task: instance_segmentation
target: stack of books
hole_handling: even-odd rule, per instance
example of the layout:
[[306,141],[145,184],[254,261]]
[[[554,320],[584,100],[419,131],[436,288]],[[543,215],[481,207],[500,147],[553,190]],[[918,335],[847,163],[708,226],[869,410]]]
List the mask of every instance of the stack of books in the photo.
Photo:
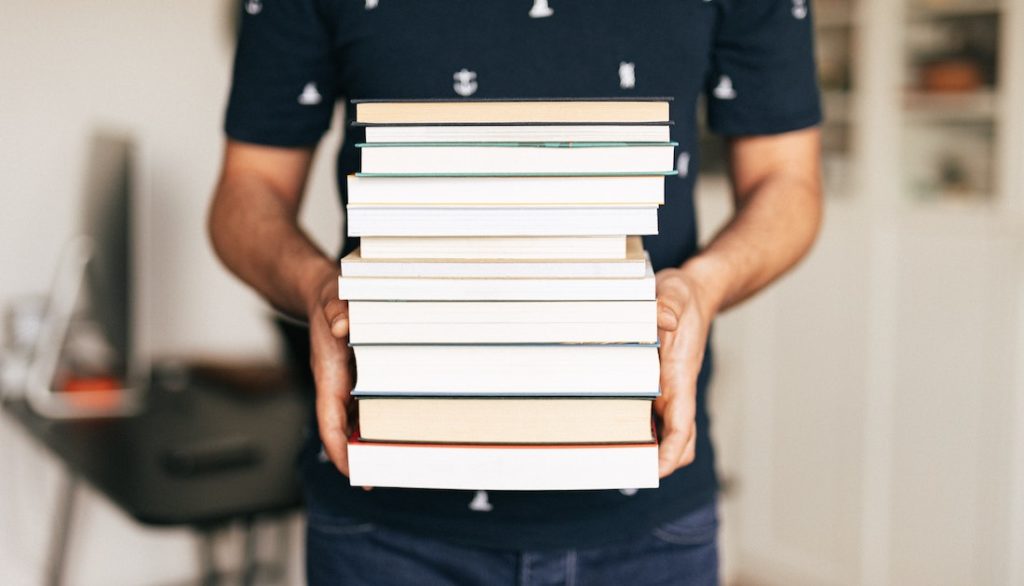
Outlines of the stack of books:
[[356,125],[365,126],[361,172],[348,178],[348,235],[361,238],[361,247],[341,260],[340,297],[349,301],[350,337],[356,360],[359,424],[349,444],[350,482],[366,486],[492,490],[553,490],[657,487],[658,457],[650,405],[660,389],[654,275],[639,235],[657,234],[657,213],[664,196],[664,176],[674,173],[674,143],[669,141],[669,105],[666,99],[557,100],[356,101]]

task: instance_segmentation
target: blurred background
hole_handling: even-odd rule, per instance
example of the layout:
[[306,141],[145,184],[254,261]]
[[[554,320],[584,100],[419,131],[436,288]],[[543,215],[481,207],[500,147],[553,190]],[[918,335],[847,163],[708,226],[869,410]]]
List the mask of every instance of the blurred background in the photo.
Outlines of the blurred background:
[[[817,52],[826,113],[824,170],[828,201],[824,232],[809,259],[773,289],[718,320],[712,412],[723,480],[723,573],[727,584],[1024,585],[1024,0],[816,0]],[[171,415],[141,424],[94,424],[41,418],[17,406],[0,415],[0,584],[141,585],[187,583],[302,583],[301,514],[287,477],[289,447],[300,440],[302,419],[280,367],[281,347],[267,306],[220,268],[207,243],[203,220],[220,161],[222,113],[229,81],[236,3],[231,0],[5,0],[0,25],[0,171],[4,192],[0,223],[0,307],[5,313],[0,364],[5,392],[16,397],[35,371],[53,374],[63,389],[84,390],[82,405],[109,414],[132,410],[132,391],[111,405],[90,401],[89,390],[131,386],[147,365],[155,365],[156,399]],[[90,247],[103,262],[84,278],[83,291],[102,316],[70,319],[64,352],[84,376],[71,377],[32,358],[35,338],[58,335],[42,316],[48,291],[69,292],[77,267],[70,238],[104,225]],[[333,144],[325,144],[318,156],[301,220],[326,250],[337,250],[342,229],[333,182]],[[707,136],[698,202],[703,231],[710,235],[731,210],[719,139]],[[114,379],[88,375],[111,364],[110,338],[131,349]],[[138,463],[142,454],[158,463],[130,482],[116,473]],[[221,483],[225,500],[236,491],[249,495],[244,506],[220,506]],[[147,441],[157,427],[165,440],[184,434],[183,443]],[[109,273],[126,254],[133,271]],[[69,406],[35,397],[59,415]],[[251,429],[285,433],[268,440]],[[95,198],[116,203],[98,212]],[[274,479],[261,494],[260,474]]]

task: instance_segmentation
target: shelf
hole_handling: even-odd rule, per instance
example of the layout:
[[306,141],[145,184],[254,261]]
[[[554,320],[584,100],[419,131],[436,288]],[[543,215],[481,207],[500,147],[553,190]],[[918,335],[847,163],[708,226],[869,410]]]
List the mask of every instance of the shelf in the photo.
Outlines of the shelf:
[[935,1],[929,6],[922,2],[914,2],[910,3],[908,16],[910,20],[946,19],[964,16],[998,16],[1001,11],[1001,0],[949,0],[941,2]]
[[923,194],[914,194],[913,199],[916,204],[930,206],[941,205],[948,208],[954,208],[959,210],[972,209],[986,209],[991,207],[991,203],[995,198],[994,194],[986,192],[964,191],[943,191],[939,190]]
[[912,91],[905,94],[903,107],[906,115],[909,119],[916,121],[981,122],[994,121],[998,108],[998,96],[994,90],[989,89],[974,92],[956,93],[943,93]]

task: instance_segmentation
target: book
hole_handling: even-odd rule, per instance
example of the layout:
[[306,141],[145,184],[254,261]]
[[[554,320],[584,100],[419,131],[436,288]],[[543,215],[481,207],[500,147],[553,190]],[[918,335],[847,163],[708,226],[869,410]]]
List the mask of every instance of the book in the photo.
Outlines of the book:
[[358,143],[361,153],[361,173],[366,174],[522,174],[537,175],[573,173],[610,174],[619,173],[655,174],[672,172],[675,164],[674,143]]
[[566,98],[562,99],[517,99],[495,100],[482,99],[398,100],[353,100],[356,123],[563,123],[570,122],[593,123],[626,123],[669,122],[669,98],[629,98],[621,99],[595,98],[585,99]]
[[611,204],[636,205],[659,205],[663,204],[665,176],[661,175],[615,176],[471,176],[467,177],[435,176],[363,176],[351,175],[347,178],[348,204],[416,206],[431,205],[604,205]]
[[350,339],[351,344],[424,344],[563,343],[657,343],[656,301],[505,301],[486,302],[470,301],[349,301]]
[[626,124],[535,124],[525,125],[500,124],[422,125],[394,124],[366,125],[365,132],[366,142],[383,143],[400,142],[668,142],[670,138],[670,123]]
[[658,206],[633,207],[613,206],[588,207],[580,206],[546,206],[516,207],[500,206],[444,207],[431,206],[411,207],[360,205],[348,205],[346,215],[349,236],[590,236],[632,234],[642,235],[658,233]]
[[363,440],[395,442],[519,444],[572,443],[633,443],[651,441],[651,399],[639,399],[489,398],[484,399],[416,398],[385,398],[363,397],[358,400],[360,433]]
[[543,260],[506,260],[502,261],[443,259],[363,259],[358,248],[341,260],[341,274],[350,277],[404,277],[427,278],[614,278],[643,277],[646,271],[646,260],[641,239],[636,236],[627,239],[627,253],[625,259]]
[[416,345],[353,345],[358,372],[354,396],[581,396],[656,397],[659,391],[659,361],[658,346],[654,344],[558,345]]
[[658,448],[655,440],[637,444],[520,446],[496,445],[454,445],[369,442],[355,434],[348,442],[349,480],[353,486],[394,487],[471,490],[574,490],[640,488],[655,488],[659,485],[658,470]]
[[360,240],[360,252],[363,259],[467,259],[486,260],[571,259],[625,259],[626,236],[617,236],[551,237],[375,237],[363,236]]
[[339,278],[339,298],[349,300],[462,301],[639,301],[655,299],[655,278],[649,260],[643,278],[551,278],[539,279],[517,278],[409,278],[349,277],[342,274]]

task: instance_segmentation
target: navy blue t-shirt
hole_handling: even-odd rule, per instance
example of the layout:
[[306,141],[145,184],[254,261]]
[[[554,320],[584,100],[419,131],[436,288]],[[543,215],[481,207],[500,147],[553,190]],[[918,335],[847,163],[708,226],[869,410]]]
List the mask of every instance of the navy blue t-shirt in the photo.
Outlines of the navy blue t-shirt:
[[[698,164],[697,119],[698,97],[705,94],[710,129],[727,136],[773,134],[816,125],[821,117],[813,58],[811,20],[808,0],[261,0],[243,0],[242,23],[225,126],[229,137],[242,142],[291,147],[317,145],[328,128],[338,103],[351,120],[351,99],[383,99],[670,96],[678,175],[666,178],[665,205],[659,210],[659,235],[643,238],[656,270],[680,265],[697,251],[697,233],[692,193]],[[664,480],[659,489],[562,492],[489,492],[353,488],[331,464],[318,457],[319,444],[313,441],[301,458],[311,506],[446,539],[488,547],[518,549],[577,547],[636,536],[713,499],[716,483],[706,404],[711,355],[709,351],[698,383],[696,460]],[[359,153],[353,145],[363,140],[362,128],[346,128],[336,164],[342,204],[346,201],[345,176],[359,170]],[[349,238],[342,255],[359,244]]]

